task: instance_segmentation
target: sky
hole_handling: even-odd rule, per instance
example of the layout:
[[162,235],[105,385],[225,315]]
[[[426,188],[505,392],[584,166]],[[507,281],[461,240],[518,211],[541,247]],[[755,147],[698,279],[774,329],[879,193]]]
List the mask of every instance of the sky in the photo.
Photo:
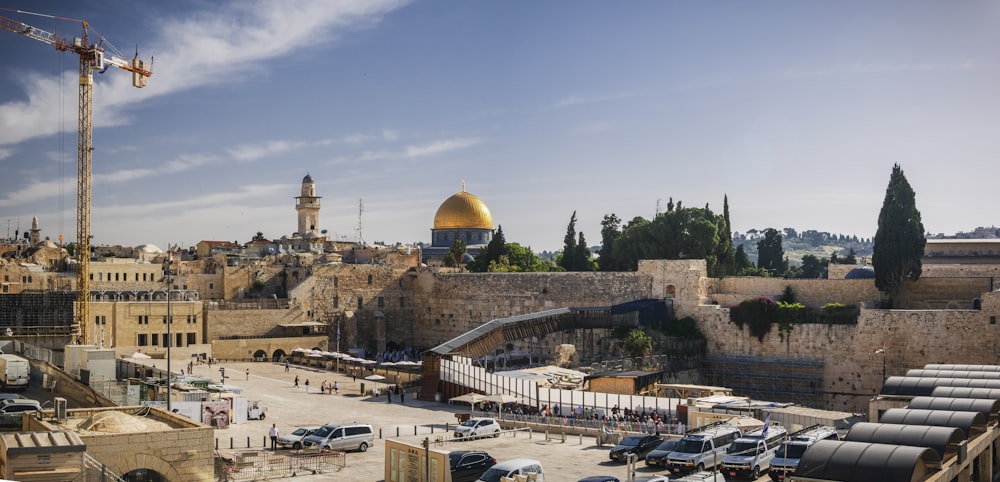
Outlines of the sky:
[[[66,37],[79,36],[84,19],[109,50],[154,61],[147,88],[133,89],[129,72],[113,68],[94,77],[92,244],[193,246],[200,240],[248,241],[259,231],[272,240],[297,231],[296,199],[304,175],[311,175],[321,198],[320,227],[335,239],[409,243],[428,242],[436,208],[464,186],[486,203],[507,239],[540,251],[560,249],[572,213],[590,245],[599,244],[603,216],[651,218],[671,200],[720,212],[728,196],[733,231],[791,227],[872,238],[893,165],[899,163],[913,189],[926,231],[947,234],[992,225],[1000,147],[1000,2],[853,1],[819,2],[510,1],[470,2],[379,0],[273,1],[0,0],[0,15]],[[43,236],[75,240],[78,56],[16,33],[0,32],[0,237],[25,231],[37,215]],[[65,18],[15,13],[12,8]]]

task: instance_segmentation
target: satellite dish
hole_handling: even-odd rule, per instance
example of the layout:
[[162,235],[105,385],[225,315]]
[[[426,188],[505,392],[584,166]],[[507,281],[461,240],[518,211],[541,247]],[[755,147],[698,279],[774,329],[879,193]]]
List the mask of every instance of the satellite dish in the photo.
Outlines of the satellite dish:
[[321,234],[326,235],[328,232],[328,230],[324,229],[322,231],[321,229]]

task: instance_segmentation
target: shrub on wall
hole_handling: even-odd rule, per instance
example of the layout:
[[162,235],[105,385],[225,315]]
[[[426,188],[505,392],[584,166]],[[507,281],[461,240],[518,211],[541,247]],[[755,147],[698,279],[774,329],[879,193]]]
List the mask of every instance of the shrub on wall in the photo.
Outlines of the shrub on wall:
[[829,303],[821,307],[822,322],[830,324],[852,324],[857,323],[857,319],[859,315],[859,308],[855,305],[846,305],[839,303]]
[[765,296],[761,296],[751,299],[745,300],[738,305],[730,309],[730,318],[741,330],[744,324],[749,326],[750,335],[757,337],[759,341],[763,341],[763,339],[771,329],[771,324],[778,320],[778,304],[773,298]]
[[782,302],[778,302],[777,319],[779,339],[784,341],[786,336],[791,333],[795,324],[807,323],[809,315],[809,309],[800,303]]

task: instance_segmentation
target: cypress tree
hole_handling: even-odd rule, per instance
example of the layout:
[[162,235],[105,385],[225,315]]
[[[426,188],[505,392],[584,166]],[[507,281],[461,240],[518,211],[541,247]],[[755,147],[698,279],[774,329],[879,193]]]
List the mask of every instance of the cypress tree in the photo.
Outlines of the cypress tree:
[[904,280],[918,280],[922,271],[922,259],[926,242],[925,232],[921,220],[921,216],[915,202],[915,194],[899,165],[895,163],[886,192],[884,202],[878,218],[878,228],[874,241],[872,263],[875,273],[875,285],[886,297],[882,304],[888,308],[892,308]]

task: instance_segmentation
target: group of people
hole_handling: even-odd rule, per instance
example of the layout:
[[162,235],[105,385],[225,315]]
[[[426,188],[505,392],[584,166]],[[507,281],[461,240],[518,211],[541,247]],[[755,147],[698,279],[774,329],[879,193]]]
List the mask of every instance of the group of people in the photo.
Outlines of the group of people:
[[[320,393],[331,394],[339,394],[339,383],[336,381],[330,383],[325,380],[323,380],[321,384],[321,389]],[[299,388],[299,376],[295,375],[293,382],[293,388]],[[307,393],[309,393],[310,382],[306,378],[303,385]],[[249,377],[249,370],[248,375]]]

